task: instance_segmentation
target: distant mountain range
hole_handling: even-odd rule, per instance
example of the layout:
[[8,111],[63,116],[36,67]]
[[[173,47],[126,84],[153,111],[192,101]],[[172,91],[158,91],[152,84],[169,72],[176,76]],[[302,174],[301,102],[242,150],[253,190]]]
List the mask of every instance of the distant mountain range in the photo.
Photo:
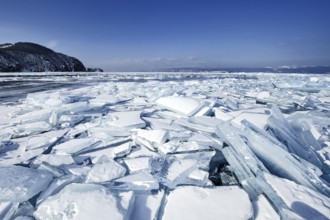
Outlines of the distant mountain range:
[[43,46],[37,44],[24,42],[21,42],[13,44],[8,43],[4,44],[0,44],[0,72],[51,72],[80,71],[86,71],[86,69],[82,62],[75,58],[67,55],[55,52],[52,50]]
[[169,68],[154,70],[156,71],[183,72],[187,71],[196,72],[209,71],[213,71],[234,72],[259,72],[280,73],[312,73],[323,74],[330,73],[330,66],[310,66],[306,67],[278,67],[274,68],[270,67],[255,68],[251,67],[242,67],[224,68],[218,67],[220,68],[211,68],[195,67],[173,68]]

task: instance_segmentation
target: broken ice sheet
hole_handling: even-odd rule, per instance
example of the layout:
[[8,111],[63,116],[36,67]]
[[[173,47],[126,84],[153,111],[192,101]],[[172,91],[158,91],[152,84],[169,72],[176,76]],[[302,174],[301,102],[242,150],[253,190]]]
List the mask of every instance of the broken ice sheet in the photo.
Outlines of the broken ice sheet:
[[15,202],[21,202],[26,201],[41,191],[44,190],[52,179],[52,175],[47,172],[18,166],[5,166],[0,168],[0,202],[4,202],[8,201]]
[[172,189],[178,184],[185,178],[194,170],[197,168],[197,161],[194,159],[181,159],[171,155],[171,156],[166,157],[164,165],[161,170],[159,174],[159,179],[161,183]]
[[30,135],[39,134],[43,132],[49,131],[51,130],[53,126],[49,123],[45,121],[38,121],[40,122],[36,122],[19,125],[14,128],[15,131],[14,132],[13,137],[18,138],[16,137],[21,137]]
[[157,148],[163,144],[164,144],[168,137],[168,132],[164,130],[149,130],[139,129],[137,130],[136,131],[136,136],[143,139],[148,141],[154,148]]
[[97,148],[89,150],[91,151],[86,151],[78,154],[74,156],[74,160],[78,163],[82,163],[85,159],[89,158],[91,159],[93,163],[95,163],[104,155],[105,155],[110,158],[114,159],[116,158],[125,156],[131,152],[131,150],[132,144],[125,139],[125,140],[119,142],[116,140],[111,143],[107,143],[110,145]]
[[146,122],[141,119],[141,111],[127,111],[125,112],[112,112],[108,115],[111,117],[112,121],[105,123],[113,126],[118,127],[129,130],[135,128],[142,128],[146,126]]
[[89,172],[86,177],[86,183],[100,183],[107,182],[120,177],[124,176],[126,172],[126,169],[115,161],[105,156],[102,156],[93,166]]
[[196,113],[204,104],[204,103],[196,99],[188,97],[181,97],[170,96],[166,97],[163,97],[159,98],[156,102],[157,106],[164,109],[170,110],[175,112],[186,116],[190,116]]
[[73,154],[83,150],[87,148],[91,148],[96,145],[100,142],[92,138],[81,138],[79,139],[72,139],[63,143],[54,146],[52,152],[56,154]]
[[150,174],[146,172],[142,171],[136,173],[124,176],[113,181],[114,183],[109,185],[110,189],[127,190],[152,190],[159,189],[159,184],[157,180]]
[[64,130],[59,130],[47,132],[39,135],[29,137],[28,142],[26,148],[27,150],[34,149],[42,147],[50,146],[50,145],[55,143],[69,130],[67,129],[62,129]]
[[111,219],[115,219],[122,220],[125,214],[124,210],[120,210],[117,206],[118,200],[108,189],[103,186],[94,184],[79,184],[73,183],[68,185],[58,193],[54,195],[49,197],[40,204],[38,206],[34,214],[37,220],[69,219],[83,220],[98,219],[108,219],[111,215]]
[[123,160],[128,168],[129,172],[132,173],[143,170],[150,170],[150,157],[137,157],[139,158],[134,158],[130,159],[128,158]]
[[223,219],[229,220],[244,219],[253,219],[253,210],[252,205],[246,192],[237,186],[226,186],[214,188],[204,188],[192,186],[181,186],[176,188],[169,193],[162,218],[165,220],[178,220],[187,219],[191,220],[210,219],[219,219],[219,215]]
[[37,199],[37,204],[39,204],[43,201],[50,196],[55,194],[57,193],[67,185],[74,182],[76,183],[81,181],[82,179],[81,177],[74,175],[64,175],[64,176],[57,178],[56,178],[52,181],[48,187],[48,188],[41,192]]
[[74,164],[74,160],[72,159],[71,155],[66,155],[48,154],[41,154],[35,158],[30,164],[31,167],[35,168],[39,166],[44,161],[53,166],[58,166],[65,165]]
[[323,195],[315,191],[301,185],[299,185],[291,181],[285,179],[279,178],[270,174],[264,173],[265,179],[267,182],[276,192],[283,200],[286,205],[294,212],[300,216],[305,219],[327,219],[330,215],[330,201],[329,197]]

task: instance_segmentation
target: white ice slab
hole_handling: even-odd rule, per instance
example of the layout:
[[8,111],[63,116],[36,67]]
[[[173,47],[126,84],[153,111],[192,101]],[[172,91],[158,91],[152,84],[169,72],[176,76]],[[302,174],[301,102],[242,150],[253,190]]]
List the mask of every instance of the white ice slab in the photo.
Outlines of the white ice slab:
[[100,185],[90,184],[76,184],[74,183],[67,186],[57,194],[48,198],[40,204],[34,214],[37,220],[43,220],[66,219],[79,220],[102,219],[115,219],[122,220],[124,217],[124,210],[119,210],[117,206],[117,198],[106,188]]
[[45,189],[52,179],[52,175],[44,171],[37,170],[23,167],[19,166],[7,166],[3,167],[0,167],[0,202],[4,202],[8,201],[15,202],[21,202],[26,201],[41,191]]
[[125,112],[116,112],[110,113],[112,120],[111,122],[108,122],[108,124],[113,126],[127,129],[138,128],[142,128],[146,126],[146,124],[141,118],[141,111],[127,111]]
[[140,158],[125,159],[124,161],[127,166],[130,173],[132,173],[143,170],[150,170],[150,164],[149,166],[150,157],[138,157]]
[[92,168],[87,175],[86,179],[86,183],[98,183],[107,182],[120,177],[124,176],[126,172],[126,169],[122,166],[113,160],[105,156],[102,156]]
[[181,97],[170,96],[166,97],[163,97],[159,98],[156,102],[157,106],[164,109],[170,110],[175,112],[186,116],[190,116],[196,113],[204,104],[198,100],[193,98],[185,97]]
[[59,154],[73,154],[78,152],[87,148],[90,148],[96,145],[98,141],[92,138],[82,138],[78,139],[72,139],[61,144],[54,146],[53,151],[54,153]]
[[152,144],[155,148],[157,148],[161,145],[164,144],[168,137],[168,132],[164,130],[149,130],[139,129],[136,134],[138,138],[139,137],[142,138],[146,140]]
[[159,188],[159,184],[157,180],[150,174],[146,172],[141,171],[141,172],[136,173],[119,178],[113,181],[116,183],[115,189],[128,190],[152,190],[157,189]]
[[253,209],[248,196],[245,191],[236,186],[211,188],[203,188],[192,186],[182,186],[174,189],[167,198],[167,202],[164,209],[163,220],[183,220],[181,219],[197,220],[206,219],[210,220],[227,219],[225,220],[249,219],[253,217]]

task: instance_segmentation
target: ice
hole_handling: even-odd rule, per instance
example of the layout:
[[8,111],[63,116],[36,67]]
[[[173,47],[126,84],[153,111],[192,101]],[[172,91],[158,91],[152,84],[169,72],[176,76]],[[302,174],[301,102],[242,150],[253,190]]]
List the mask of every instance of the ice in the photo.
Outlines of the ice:
[[[214,72],[192,73],[150,73],[56,73],[55,78],[60,81],[66,81],[73,86],[29,94],[16,102],[0,102],[0,176],[5,175],[0,181],[7,184],[1,190],[0,199],[9,193],[15,200],[0,201],[0,218],[29,219],[64,219],[116,218],[121,219],[170,219],[174,218],[223,219],[252,219],[311,219],[315,216],[321,218],[328,217],[330,188],[330,104],[329,75],[254,73],[222,73]],[[32,80],[44,84],[42,78],[53,73],[32,73],[38,75]],[[17,76],[6,75],[2,80],[18,80]],[[20,80],[31,80],[30,76],[25,74]],[[25,171],[12,172],[13,167]],[[46,175],[45,179],[35,176]]]
[[240,160],[244,160],[248,168],[249,169],[255,174],[260,170],[262,170],[267,171],[267,170],[264,166],[257,158],[254,154],[239,136],[235,131],[235,129],[226,122],[224,122],[224,123],[218,126],[216,132],[217,136],[218,136],[228,144],[234,151],[237,155],[237,159]]
[[275,135],[281,142],[285,142],[290,152],[294,153],[299,156],[306,160],[307,160],[320,168],[322,167],[322,163],[318,157],[317,156],[315,151],[312,146],[311,148],[302,138],[298,136],[296,132],[293,128],[285,118],[278,108],[277,109],[274,105],[272,109],[272,114],[269,118],[268,121],[268,125],[271,130]]
[[160,173],[160,179],[161,183],[172,189],[191,173],[193,170],[197,168],[197,161],[193,159],[181,159],[174,156],[168,156],[166,159],[165,165],[163,167]]
[[130,173],[132,173],[144,170],[150,170],[150,157],[137,157],[139,158],[125,159],[124,161],[126,165],[127,166]]
[[55,194],[57,193],[67,185],[72,183],[75,182],[80,182],[82,181],[81,177],[74,175],[67,175],[57,178],[55,178],[50,184],[47,189],[42,192],[38,197],[37,200],[37,204],[39,204],[50,196]]
[[233,116],[227,114],[220,109],[218,108],[214,108],[213,111],[214,109],[215,116],[216,118],[224,121],[228,121],[234,118]]
[[40,135],[33,136],[29,137],[29,139],[26,148],[28,150],[33,149],[50,146],[51,145],[55,143],[61,138],[62,138],[64,134],[68,132],[67,128],[62,130],[59,130],[47,132]]
[[219,219],[220,216],[223,219],[233,220],[240,219],[248,219],[253,218],[253,210],[252,205],[245,191],[236,186],[213,188],[203,188],[192,186],[182,186],[176,188],[169,193],[162,218],[163,220],[188,219],[195,220],[204,219]]
[[93,99],[90,100],[90,104],[93,106],[98,106],[109,105],[113,105],[119,102],[121,100],[117,98],[119,97],[117,97],[110,95],[99,95],[97,96]]
[[146,172],[142,171],[140,172],[139,172],[122,177],[115,180],[114,181],[114,185],[110,187],[114,189],[125,190],[150,190],[159,189],[159,184],[157,180],[150,174]]
[[297,161],[292,155],[283,149],[276,145],[259,136],[248,131],[246,134],[245,134],[248,140],[248,144],[255,153],[260,159],[263,163],[273,174],[295,181],[295,182],[310,188],[317,190],[326,194],[329,194],[329,188],[325,186],[319,178],[308,170],[305,166]]
[[125,213],[120,211],[117,205],[118,199],[106,188],[100,185],[92,184],[79,184],[73,183],[68,185],[62,190],[58,193],[48,198],[38,205],[37,209],[34,214],[37,220],[69,219],[85,220],[90,219],[108,219],[110,215],[112,219],[116,219],[120,220],[124,218]]
[[297,184],[291,181],[273,176],[269,174],[265,174],[265,178],[267,182],[276,192],[283,200],[286,205],[295,213],[305,219],[327,219],[330,215],[330,201],[329,197],[325,196],[314,191],[306,187]]
[[93,163],[95,163],[104,155],[105,155],[110,158],[114,159],[118,157],[122,157],[130,153],[132,145],[131,142],[127,142],[126,140],[112,143],[108,143],[108,145],[98,148],[92,149],[89,151],[83,152],[74,157],[75,161],[82,163],[82,161],[88,158],[90,158],[91,159]]
[[164,195],[164,190],[162,190],[155,192],[149,191],[137,193],[135,196],[135,202],[129,219],[139,220],[154,219],[158,219],[158,215],[160,211],[161,206]]
[[110,113],[110,114],[112,121],[108,123],[109,125],[126,129],[138,128],[142,128],[146,126],[146,124],[141,118],[141,111],[130,111],[126,112],[116,112]]
[[51,165],[46,162],[42,162],[38,167],[37,169],[40,170],[46,171],[51,174],[54,176],[52,177],[60,177],[64,175],[64,172],[59,168]]
[[14,214],[11,219],[20,220],[34,220],[33,214],[34,212],[34,206],[29,202],[22,202],[16,210]]
[[136,136],[143,139],[148,141],[154,148],[157,148],[163,144],[164,144],[168,137],[168,135],[167,131],[161,130],[144,130],[141,129],[137,130]]
[[15,133],[12,135],[15,137],[21,137],[31,135],[40,134],[40,133],[49,131],[52,129],[52,125],[49,123],[44,121],[40,121],[38,122],[28,123],[16,126],[15,129]]
[[31,162],[31,166],[36,167],[37,167],[44,161],[53,166],[58,166],[65,165],[74,164],[74,160],[73,160],[71,155],[65,155],[47,154],[41,154],[38,156]]
[[267,199],[264,195],[260,195],[258,198],[258,200],[253,202],[254,212],[255,220],[280,220],[280,216],[277,213],[273,208]]
[[174,123],[178,125],[182,126],[190,130],[194,131],[198,131],[210,133],[214,133],[214,129],[211,127],[207,127],[203,125],[192,123],[187,120],[188,119],[181,118],[174,121]]
[[199,169],[196,169],[190,173],[186,178],[182,179],[182,181],[177,185],[191,185],[203,187],[209,186],[213,186],[213,185],[208,178],[209,178],[209,173],[203,170]]
[[241,122],[244,120],[245,120],[251,123],[258,128],[262,130],[265,130],[267,126],[267,121],[269,117],[269,115],[264,113],[245,112],[244,112],[243,112],[234,118],[236,119],[231,120],[231,124],[232,123],[239,127],[241,126]]
[[48,121],[50,117],[53,110],[51,109],[41,109],[43,110],[39,110],[31,112],[21,115],[20,115],[15,118],[16,122],[16,124],[23,124],[36,122],[41,121]]
[[82,138],[80,139],[73,139],[65,142],[61,144],[57,145],[53,147],[53,152],[56,154],[62,155],[69,154],[74,154],[87,148],[91,148],[97,144],[98,144],[98,141],[92,138]]
[[158,152],[162,154],[174,153],[179,148],[180,144],[180,142],[178,141],[170,141],[162,145],[158,148]]
[[5,220],[10,220],[12,216],[15,212],[19,205],[19,202],[0,202],[0,219]]
[[96,164],[94,164],[92,168],[87,175],[86,179],[86,183],[98,183],[107,182],[120,177],[124,176],[126,172],[126,169],[122,166],[121,165],[105,156],[101,156],[103,157],[99,158]]
[[52,179],[53,177],[48,172],[17,166],[4,166],[0,168],[0,202],[21,202],[26,201],[41,191],[45,189]]
[[196,113],[204,104],[205,103],[200,102],[196,99],[188,97],[183,97],[170,96],[166,97],[163,97],[159,98],[156,102],[157,106],[161,108],[176,112],[185,116],[190,116]]

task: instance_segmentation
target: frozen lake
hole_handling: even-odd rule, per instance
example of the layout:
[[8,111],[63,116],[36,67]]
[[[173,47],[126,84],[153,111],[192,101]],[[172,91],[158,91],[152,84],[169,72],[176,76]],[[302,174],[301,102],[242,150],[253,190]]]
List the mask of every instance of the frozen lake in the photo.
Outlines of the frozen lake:
[[330,75],[254,73],[166,73],[42,73],[0,74],[0,219],[8,219],[20,217],[42,219],[110,219],[171,219],[236,219],[328,219],[330,209]]

